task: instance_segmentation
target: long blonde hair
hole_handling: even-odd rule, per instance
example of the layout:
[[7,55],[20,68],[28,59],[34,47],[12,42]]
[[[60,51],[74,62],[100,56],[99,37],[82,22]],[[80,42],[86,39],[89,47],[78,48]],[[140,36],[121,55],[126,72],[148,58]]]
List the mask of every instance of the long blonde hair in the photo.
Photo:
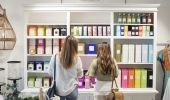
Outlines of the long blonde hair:
[[107,75],[107,74],[111,74],[112,69],[113,71],[112,64],[114,63],[112,59],[111,54],[110,45],[106,43],[100,43],[102,44],[98,44],[97,59],[97,64],[99,68],[99,70],[102,74]]
[[62,49],[60,55],[60,62],[62,63],[63,67],[67,69],[70,68],[71,68],[71,66],[75,63],[77,59],[78,49],[78,41],[74,36],[70,35],[66,37],[63,48]]

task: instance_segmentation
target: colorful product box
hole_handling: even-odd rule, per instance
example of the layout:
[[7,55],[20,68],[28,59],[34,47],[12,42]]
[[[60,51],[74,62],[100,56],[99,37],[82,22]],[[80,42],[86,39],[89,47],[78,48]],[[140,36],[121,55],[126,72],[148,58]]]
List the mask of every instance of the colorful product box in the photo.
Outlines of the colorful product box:
[[46,27],[46,36],[52,36],[52,27]]
[[28,70],[33,71],[34,69],[34,61],[29,61],[28,64]]
[[35,77],[28,77],[28,87],[31,88],[35,87]]
[[49,68],[49,61],[45,61],[44,64],[44,71],[47,72],[48,72]]
[[81,54],[85,54],[85,43],[78,43],[78,53]]
[[67,28],[63,28],[65,27],[61,28],[60,36],[66,36],[67,34]]
[[35,62],[36,68],[37,71],[42,71],[43,69],[43,61],[37,61]]
[[45,36],[45,31],[46,33],[45,29],[45,26],[38,26],[38,36]]
[[97,54],[97,44],[91,43],[90,43],[86,45],[86,54]]
[[28,26],[28,35],[31,36],[37,36],[37,26]]
[[50,86],[50,82],[49,78],[44,78],[43,81],[44,84],[42,85],[46,88],[48,88]]

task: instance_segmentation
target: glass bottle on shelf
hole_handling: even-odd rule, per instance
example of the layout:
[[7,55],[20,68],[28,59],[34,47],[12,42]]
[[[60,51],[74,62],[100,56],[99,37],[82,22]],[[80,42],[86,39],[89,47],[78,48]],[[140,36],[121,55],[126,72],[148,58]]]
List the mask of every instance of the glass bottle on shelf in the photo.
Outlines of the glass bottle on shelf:
[[152,24],[152,18],[150,12],[147,17],[147,24]]
[[123,23],[126,24],[127,20],[126,19],[126,15],[127,14],[123,13]]
[[146,15],[144,14],[142,14],[142,24],[146,24]]
[[118,15],[118,20],[117,18],[118,23],[122,23],[122,14],[120,12]]
[[135,24],[136,22],[136,17],[134,13],[132,15],[132,23]]
[[131,24],[132,20],[131,15],[132,14],[128,13],[127,18],[127,23],[130,24]]
[[137,24],[141,24],[141,16],[138,12],[137,17]]

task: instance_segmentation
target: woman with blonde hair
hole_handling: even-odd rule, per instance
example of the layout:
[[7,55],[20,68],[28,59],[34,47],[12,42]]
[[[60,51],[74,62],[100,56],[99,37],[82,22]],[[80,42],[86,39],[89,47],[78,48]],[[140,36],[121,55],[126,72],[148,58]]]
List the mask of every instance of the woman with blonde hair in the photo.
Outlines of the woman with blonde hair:
[[[83,76],[82,62],[81,61],[80,57],[78,55],[78,41],[75,37],[70,35],[71,36],[67,36],[65,40],[64,45],[60,53],[58,54],[53,55],[50,62],[49,75],[53,77],[54,69],[54,63],[56,63],[56,73],[55,77],[56,83],[57,93],[60,97],[60,100],[77,100],[78,94],[78,86],[77,88],[78,82],[78,78]],[[56,58],[56,62],[55,60]]]
[[100,43],[102,44],[98,44],[97,54],[97,58],[93,60],[88,70],[88,74],[91,80],[95,75],[97,79],[95,87],[95,100],[105,100],[105,95],[110,91],[111,87],[111,85],[113,77],[113,75],[115,79],[118,75],[118,69],[115,59],[112,58],[111,55],[110,45],[106,43]]

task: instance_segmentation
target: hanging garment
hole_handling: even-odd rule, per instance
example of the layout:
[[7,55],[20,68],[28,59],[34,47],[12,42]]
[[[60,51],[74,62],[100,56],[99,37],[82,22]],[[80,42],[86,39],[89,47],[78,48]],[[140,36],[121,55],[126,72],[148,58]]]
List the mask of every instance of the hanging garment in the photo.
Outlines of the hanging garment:
[[162,100],[170,100],[170,79],[169,77],[166,88],[165,89],[164,95]]
[[164,64],[165,70],[166,70],[170,71],[170,62],[169,58],[170,52],[169,54],[170,47],[168,46],[169,47],[165,47],[164,52]]

